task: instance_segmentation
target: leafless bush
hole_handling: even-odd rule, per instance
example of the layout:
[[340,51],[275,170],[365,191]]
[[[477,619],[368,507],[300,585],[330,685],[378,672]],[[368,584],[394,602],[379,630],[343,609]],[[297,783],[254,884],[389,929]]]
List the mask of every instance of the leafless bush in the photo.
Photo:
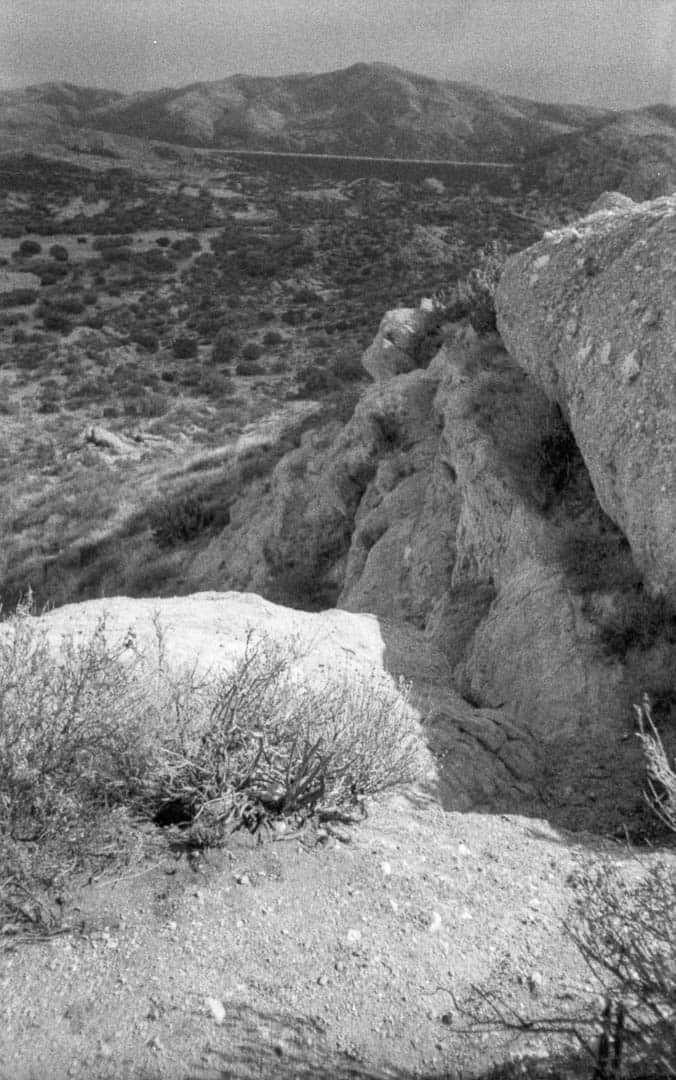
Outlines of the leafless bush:
[[676,833],[676,762],[670,765],[663,743],[653,720],[652,707],[649,698],[645,695],[641,706],[635,706],[640,739],[642,744],[647,767],[648,783],[648,800],[655,813],[671,832]]
[[53,897],[74,872],[90,867],[96,849],[121,862],[139,839],[138,821],[184,825],[192,844],[220,843],[232,830],[243,827],[256,830],[276,817],[293,818],[299,825],[314,815],[329,817],[360,809],[364,797],[414,778],[420,767],[420,741],[403,689],[374,677],[315,680],[301,676],[297,650],[250,635],[243,656],[230,672],[217,677],[174,671],[167,662],[161,625],[156,624],[155,649],[139,650],[133,632],[114,640],[103,619],[90,635],[50,641],[46,625],[33,619],[25,604],[0,626],[0,935],[27,920],[44,929],[54,917]]
[[[576,876],[576,922],[570,926],[572,937],[602,985],[606,999],[595,1075],[601,1079],[635,1075],[659,1078],[676,1077],[676,866],[667,860],[653,860],[645,867],[637,858],[634,879],[628,881],[628,873],[607,861]],[[668,828],[676,833],[676,779],[651,715],[650,701],[646,698],[636,710],[648,774],[648,801]]]
[[406,701],[405,687],[398,691],[376,678],[336,677],[316,683],[299,675],[293,650],[266,639],[249,636],[244,656],[234,670],[213,683],[208,690],[209,703],[200,724],[182,727],[176,744],[164,745],[162,770],[157,772],[155,797],[161,814],[165,808],[192,824],[193,839],[211,841],[220,833],[243,825],[255,830],[278,815],[304,819],[315,813],[326,815],[356,807],[364,797],[416,778],[420,767],[420,740]]

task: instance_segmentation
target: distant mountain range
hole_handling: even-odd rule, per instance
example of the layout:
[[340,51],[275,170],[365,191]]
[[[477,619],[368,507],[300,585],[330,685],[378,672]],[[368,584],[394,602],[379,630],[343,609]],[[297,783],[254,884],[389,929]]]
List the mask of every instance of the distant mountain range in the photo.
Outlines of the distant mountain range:
[[659,106],[622,113],[582,106],[545,104],[498,94],[465,83],[437,80],[379,63],[359,64],[335,72],[275,77],[234,76],[214,82],[199,82],[181,88],[128,94],[56,82],[0,93],[0,148],[19,134],[43,131],[53,140],[78,130],[162,141],[192,147],[523,163],[531,184],[576,184],[570,170],[588,169],[608,186],[621,188],[636,197],[646,197],[676,188],[676,108]]

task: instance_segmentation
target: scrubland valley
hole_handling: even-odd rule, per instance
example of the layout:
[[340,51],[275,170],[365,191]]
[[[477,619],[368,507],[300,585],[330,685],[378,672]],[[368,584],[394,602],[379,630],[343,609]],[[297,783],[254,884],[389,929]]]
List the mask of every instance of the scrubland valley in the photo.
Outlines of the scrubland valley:
[[450,1077],[674,1077],[676,749],[676,495],[675,458],[676,110],[663,105],[629,112],[540,104],[372,64],[325,75],[231,79],[133,96],[55,83],[0,94],[0,1079],[277,1077],[446,1080]]
[[[176,566],[176,546],[200,542],[220,526],[242,486],[266,479],[276,460],[306,430],[348,418],[366,378],[360,359],[387,307],[416,305],[421,296],[450,288],[493,243],[512,251],[535,239],[547,218],[538,198],[496,196],[481,186],[454,191],[436,179],[389,183],[372,176],[350,180],[315,176],[300,159],[279,167],[168,151],[171,165],[158,158],[156,170],[140,172],[99,159],[96,171],[73,163],[27,155],[5,157],[0,165],[4,201],[1,282],[3,451],[3,591],[10,603],[30,584],[39,603],[121,593],[166,595],[194,588]],[[91,428],[104,428],[120,440],[97,439]]]

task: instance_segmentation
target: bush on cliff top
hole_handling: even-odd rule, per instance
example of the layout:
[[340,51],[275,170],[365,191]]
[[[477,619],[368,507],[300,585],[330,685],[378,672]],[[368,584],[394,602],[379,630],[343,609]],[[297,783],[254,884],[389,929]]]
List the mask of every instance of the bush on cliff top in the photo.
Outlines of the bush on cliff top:
[[181,825],[191,846],[220,843],[236,828],[256,830],[282,817],[298,823],[361,811],[364,797],[416,778],[420,765],[420,739],[405,697],[384,680],[337,676],[318,685],[299,673],[297,650],[250,635],[242,658],[231,671],[198,678],[194,670],[178,673],[167,665],[162,629],[157,625],[155,648],[145,652],[138,648],[133,632],[111,642],[103,620],[89,636],[64,638],[56,653],[45,630],[23,606],[0,629],[0,935],[13,935],[32,924],[43,931],[60,923],[55,898],[64,895],[72,875],[96,872],[100,863],[118,865],[142,845],[150,823]]

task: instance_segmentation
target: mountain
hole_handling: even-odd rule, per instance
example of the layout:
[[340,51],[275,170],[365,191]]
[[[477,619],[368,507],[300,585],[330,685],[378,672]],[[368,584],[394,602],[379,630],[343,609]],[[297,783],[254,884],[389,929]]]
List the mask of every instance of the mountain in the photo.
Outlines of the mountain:
[[321,74],[303,74],[273,78],[238,75],[214,82],[199,82],[185,87],[125,95],[109,91],[74,87],[68,84],[50,84],[0,94],[0,127],[25,123],[45,123],[90,128],[131,136],[204,147],[407,157],[482,159],[501,161],[519,160],[557,136],[574,133],[615,117],[611,112],[589,108],[538,104],[524,99],[505,97],[464,83],[436,80],[383,64],[357,64],[343,70]]
[[554,139],[549,145],[545,144],[525,166],[523,180],[526,188],[538,187],[575,201],[606,190],[618,190],[641,202],[676,190],[676,108],[664,105],[650,107],[616,114],[607,121]]
[[22,128],[28,125],[61,125],[82,126],[91,112],[111,106],[125,95],[115,91],[92,88],[85,88],[63,82],[51,82],[16,90],[0,91],[0,124],[2,129]]
[[130,94],[53,82],[0,93],[0,150],[58,153],[63,149],[114,157],[140,157],[150,154],[149,140],[196,148],[474,161],[511,162],[521,166],[522,191],[536,189],[570,201],[580,209],[604,190],[619,190],[638,200],[656,197],[676,189],[676,109],[663,104],[623,113],[583,106],[547,104],[499,94],[461,82],[440,81],[380,63],[362,63],[329,73],[266,77],[235,75],[222,80]]

